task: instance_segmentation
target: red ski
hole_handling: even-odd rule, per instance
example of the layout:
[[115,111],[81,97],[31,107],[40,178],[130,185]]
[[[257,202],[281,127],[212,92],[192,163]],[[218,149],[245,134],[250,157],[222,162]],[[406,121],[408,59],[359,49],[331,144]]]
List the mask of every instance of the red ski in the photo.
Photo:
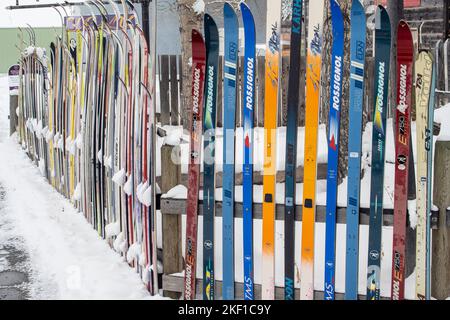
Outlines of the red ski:
[[206,57],[206,51],[204,41],[202,35],[196,30],[192,30],[192,111],[190,141],[190,153],[188,175],[188,181],[187,210],[185,260],[185,285],[184,298],[187,300],[193,300],[195,296],[196,263],[197,249],[197,220],[199,192],[200,157],[202,145],[203,105],[204,84]]
[[412,84],[413,62],[414,49],[412,36],[408,24],[402,20],[398,24],[397,47],[397,100],[396,117],[395,140],[396,157],[395,178],[394,201],[393,258],[392,267],[391,300],[400,300],[404,299],[404,291],[405,251],[406,229],[408,185],[408,174],[410,150],[410,114],[412,102]]

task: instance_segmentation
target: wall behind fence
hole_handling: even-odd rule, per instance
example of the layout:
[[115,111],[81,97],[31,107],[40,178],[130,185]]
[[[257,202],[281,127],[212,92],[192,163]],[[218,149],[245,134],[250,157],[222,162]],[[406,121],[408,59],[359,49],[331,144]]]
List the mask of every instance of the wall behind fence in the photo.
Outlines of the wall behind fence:
[[[18,37],[19,31],[17,28],[0,28],[0,39],[2,39],[2,46],[0,50],[0,73],[7,73],[10,66],[17,63],[18,59],[20,55],[18,50],[15,46],[19,46],[20,41]],[[47,48],[47,53],[49,53],[49,46],[50,42],[56,38],[56,34],[60,34],[60,29],[56,28],[35,28],[36,38],[36,46]],[[24,42],[28,45],[29,43],[29,37],[27,32],[23,31]]]

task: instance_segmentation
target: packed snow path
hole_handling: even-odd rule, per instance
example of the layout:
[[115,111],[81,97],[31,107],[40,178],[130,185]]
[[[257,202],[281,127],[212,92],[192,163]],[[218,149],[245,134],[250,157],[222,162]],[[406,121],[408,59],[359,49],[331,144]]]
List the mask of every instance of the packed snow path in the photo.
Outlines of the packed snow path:
[[30,269],[28,266],[29,258],[25,251],[23,239],[19,237],[15,234],[13,224],[7,213],[6,202],[6,193],[2,185],[0,183],[0,271],[0,300],[23,300],[28,298],[30,289],[29,284],[29,277]]
[[18,144],[15,136],[8,137],[9,129],[8,115],[9,111],[8,85],[6,77],[0,75],[0,181],[1,191],[0,214],[0,271],[15,271],[6,278],[13,284],[7,286],[2,284],[0,275],[0,298],[28,299],[142,299],[151,298],[139,277],[131,267],[100,238],[81,214],[75,210],[70,202],[54,190],[40,174],[38,170]]

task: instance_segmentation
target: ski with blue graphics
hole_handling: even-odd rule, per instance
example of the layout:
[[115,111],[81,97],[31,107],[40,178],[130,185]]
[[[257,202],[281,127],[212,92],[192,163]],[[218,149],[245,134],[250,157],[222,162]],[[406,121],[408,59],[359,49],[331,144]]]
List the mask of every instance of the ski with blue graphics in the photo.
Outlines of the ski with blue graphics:
[[335,259],[336,217],[338,180],[339,135],[340,123],[340,114],[342,98],[342,94],[344,43],[344,24],[342,12],[337,0],[330,0],[333,42],[332,40],[332,56],[329,110],[328,143],[327,187],[326,222],[325,266],[325,272],[324,295],[325,300],[334,300],[335,294]]
[[350,65],[349,124],[348,159],[348,180],[346,222],[346,243],[345,300],[357,300],[358,292],[358,269],[359,263],[358,259],[359,245],[359,218],[360,196],[361,163],[362,127],[362,121],[364,97],[364,73],[366,41],[366,17],[364,8],[359,0],[353,0],[351,12],[351,30],[350,49],[351,61]]
[[203,300],[214,300],[214,228],[215,206],[215,138],[216,116],[217,94],[218,63],[219,47],[219,38],[217,26],[213,19],[209,14],[204,15],[205,39],[207,58],[205,85],[205,95],[204,118],[203,128],[204,132],[204,143],[203,148],[204,152],[203,169]]
[[288,108],[287,112],[286,157],[285,169],[286,173],[285,190],[285,300],[294,300],[295,258],[295,202],[297,143],[298,111],[299,107],[299,89],[300,67],[301,42],[302,28],[302,0],[294,0],[292,4],[290,52],[290,62],[288,90]]
[[253,202],[253,125],[254,117],[253,113],[255,102],[255,81],[256,53],[255,24],[253,16],[248,6],[243,1],[240,5],[244,29],[245,42],[244,65],[244,69],[243,102],[242,100],[244,121],[243,128],[244,148],[243,171],[243,249],[244,259],[243,263],[244,271],[244,300],[254,300],[254,274],[253,251],[253,212],[252,208]]
[[224,111],[223,134],[223,202],[222,210],[223,220],[223,282],[222,291],[224,300],[234,300],[234,199],[235,149],[235,130],[236,108],[236,87],[237,63],[239,50],[238,45],[238,30],[239,26],[236,14],[231,5],[224,3],[224,65],[223,94]]
[[367,300],[380,300],[380,276],[381,248],[384,183],[385,149],[386,131],[386,115],[387,111],[390,63],[391,39],[391,28],[389,16],[385,8],[380,5],[377,9],[376,15],[375,46],[375,86],[373,103],[374,107],[373,120],[371,176],[370,210],[369,231],[368,263],[367,276]]

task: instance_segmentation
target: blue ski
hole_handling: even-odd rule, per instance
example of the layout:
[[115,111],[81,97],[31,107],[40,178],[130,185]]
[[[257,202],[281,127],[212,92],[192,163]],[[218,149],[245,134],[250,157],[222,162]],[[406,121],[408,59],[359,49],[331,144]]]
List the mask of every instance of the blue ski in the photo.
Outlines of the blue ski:
[[350,49],[351,55],[350,78],[349,123],[348,159],[348,180],[347,203],[346,220],[347,226],[346,243],[345,300],[357,300],[358,290],[358,264],[359,222],[360,188],[361,154],[362,132],[362,122],[364,94],[364,72],[366,40],[366,19],[364,8],[359,0],[353,0],[351,14],[351,45]]
[[245,43],[244,69],[243,102],[243,109],[244,125],[243,129],[244,145],[243,182],[243,238],[244,270],[244,300],[254,300],[254,294],[253,235],[253,210],[252,212],[253,199],[253,113],[255,101],[254,93],[255,89],[256,50],[255,27],[253,16],[248,6],[243,1],[240,5],[244,27]]
[[326,223],[325,265],[325,272],[324,295],[325,300],[334,300],[335,292],[335,246],[336,224],[337,190],[339,143],[340,113],[342,98],[342,94],[344,43],[344,23],[341,8],[336,0],[330,0],[333,39],[332,46],[332,55],[330,92],[329,113],[328,142],[327,186]]
[[234,300],[234,199],[235,147],[236,89],[236,83],[238,51],[238,22],[237,17],[231,5],[224,3],[224,33],[225,39],[223,93],[224,110],[223,135],[223,203],[222,211],[223,223],[223,300]]
[[376,15],[375,46],[375,80],[373,120],[372,145],[371,183],[370,204],[369,240],[368,257],[367,282],[367,300],[379,300],[380,296],[380,273],[381,251],[382,224],[383,210],[384,178],[385,154],[386,124],[386,113],[387,109],[390,65],[391,37],[391,28],[389,16],[386,9],[379,4]]

